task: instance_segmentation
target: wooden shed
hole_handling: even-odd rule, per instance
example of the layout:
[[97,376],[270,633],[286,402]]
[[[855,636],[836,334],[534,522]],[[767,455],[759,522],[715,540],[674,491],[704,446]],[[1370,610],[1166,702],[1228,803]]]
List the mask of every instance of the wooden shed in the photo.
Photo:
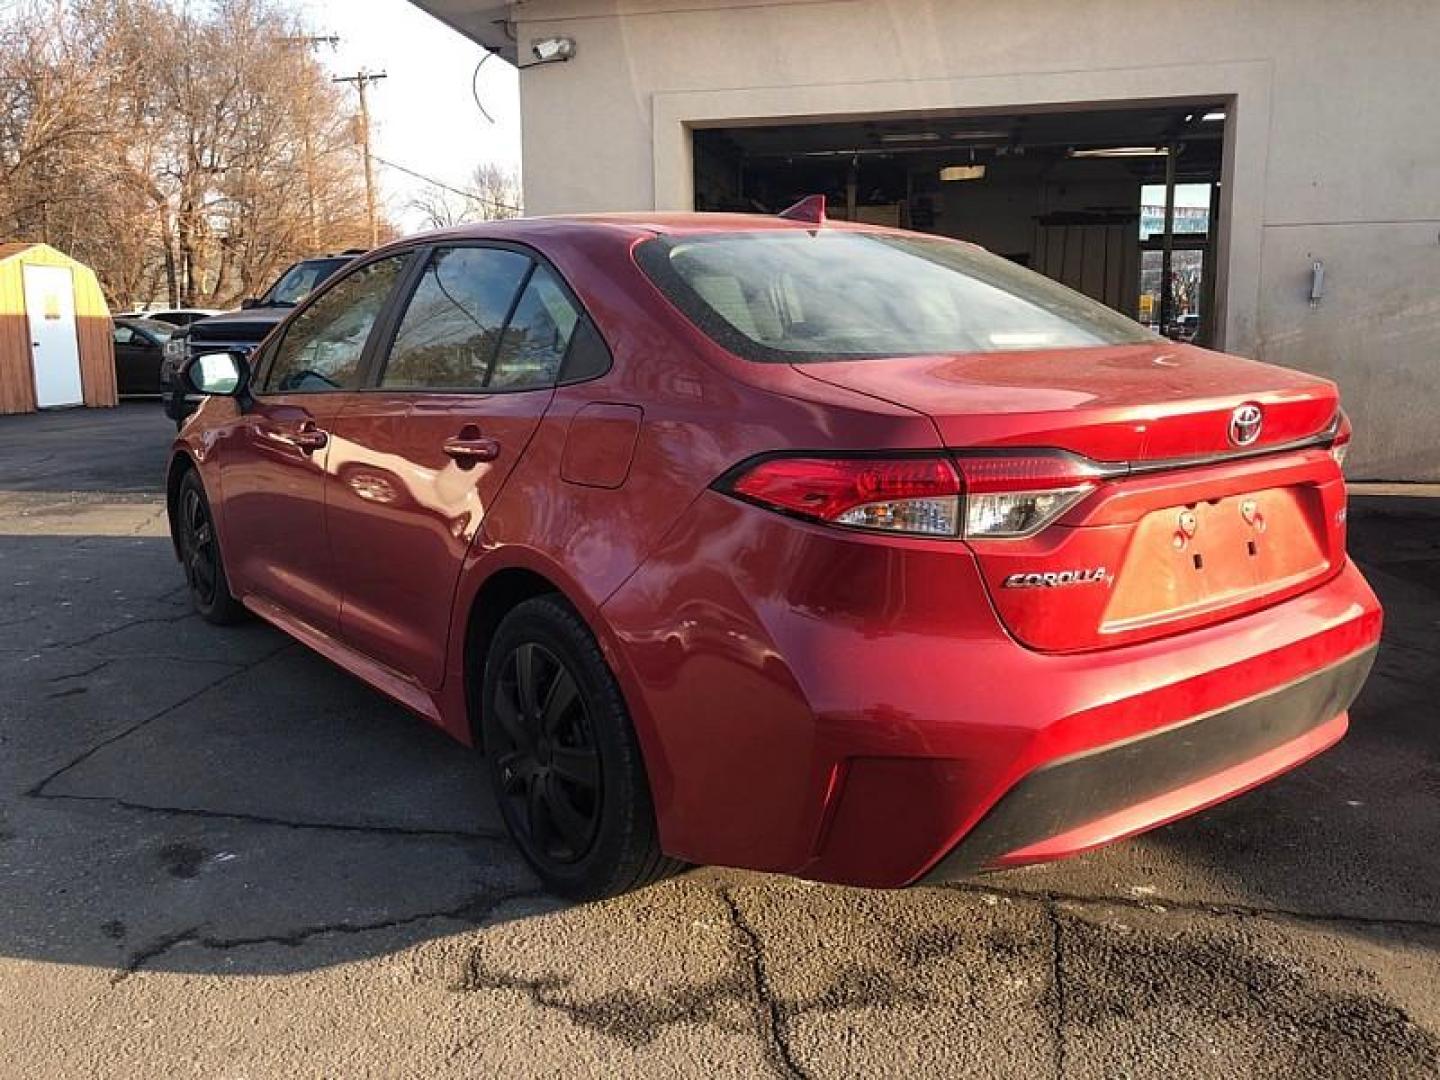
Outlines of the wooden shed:
[[94,272],[87,267],[45,244],[0,244],[0,413],[32,412],[40,408],[72,406],[113,407],[117,402],[112,320]]

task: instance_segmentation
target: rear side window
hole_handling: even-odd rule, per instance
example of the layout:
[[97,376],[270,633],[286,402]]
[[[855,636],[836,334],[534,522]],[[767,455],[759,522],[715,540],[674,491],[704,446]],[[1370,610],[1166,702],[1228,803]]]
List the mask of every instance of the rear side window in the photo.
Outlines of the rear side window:
[[566,383],[582,382],[605,374],[611,366],[612,358],[609,349],[590,317],[582,315],[576,326],[562,367],[560,381]]
[[1135,343],[1155,340],[1148,330],[1107,307],[1046,278],[972,246],[936,238],[821,229],[656,238],[641,245],[636,254],[641,267],[695,324],[732,352],[751,360],[789,363],[891,356],[996,352]]
[[380,383],[390,389],[437,389],[476,390],[487,386],[501,341],[501,332],[532,263],[528,257],[513,250],[459,246],[434,252],[401,320]]
[[487,386],[498,389],[516,389],[549,386],[555,383],[581,314],[547,267],[538,264],[530,277],[501,339],[497,356]]
[[347,389],[353,384],[370,333],[409,255],[398,255],[375,261],[345,276],[294,317],[274,353],[262,392],[279,393],[325,392]]

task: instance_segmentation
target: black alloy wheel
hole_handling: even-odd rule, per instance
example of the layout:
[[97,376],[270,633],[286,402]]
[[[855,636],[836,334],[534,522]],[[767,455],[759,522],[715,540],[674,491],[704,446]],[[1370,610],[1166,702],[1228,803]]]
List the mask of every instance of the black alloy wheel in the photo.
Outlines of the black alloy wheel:
[[192,469],[181,479],[173,507],[172,528],[193,606],[204,619],[218,625],[232,624],[244,618],[244,608],[230,592],[213,517],[203,485],[197,473]]
[[218,583],[219,562],[213,524],[202,492],[195,487],[187,485],[181,492],[180,511],[181,549],[187,581],[197,604],[204,606],[213,604]]
[[596,899],[624,893],[680,870],[682,864],[662,853],[644,760],[621,689],[588,625],[559,594],[544,594],[520,602],[501,619],[483,657],[479,740],[485,754],[502,819],[523,856],[550,891],[574,899]]
[[502,797],[511,805],[507,818],[521,835],[516,837],[535,853],[560,864],[573,864],[589,851],[598,830],[603,791],[599,759],[590,720],[575,677],[552,651],[537,642],[525,641],[512,648],[502,661],[492,705],[500,738],[489,751],[495,755]]

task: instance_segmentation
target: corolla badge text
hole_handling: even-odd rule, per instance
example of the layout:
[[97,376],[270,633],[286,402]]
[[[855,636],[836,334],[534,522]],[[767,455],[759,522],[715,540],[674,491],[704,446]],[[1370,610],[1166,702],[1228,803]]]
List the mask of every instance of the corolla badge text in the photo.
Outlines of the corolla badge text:
[[1069,570],[1054,572],[1028,572],[1011,574],[1002,581],[1002,588],[1045,588],[1089,584],[1102,584],[1111,579],[1108,570],[1102,566],[1093,568]]

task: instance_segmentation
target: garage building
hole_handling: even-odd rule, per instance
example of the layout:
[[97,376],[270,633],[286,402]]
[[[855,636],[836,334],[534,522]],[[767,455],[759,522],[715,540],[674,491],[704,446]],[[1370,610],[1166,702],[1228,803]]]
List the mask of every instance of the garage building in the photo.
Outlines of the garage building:
[[0,243],[0,414],[32,412],[38,409],[73,406],[112,407],[118,403],[110,314],[94,272],[46,244]]
[[826,193],[833,215],[967,238],[1080,289],[1172,335],[1334,378],[1358,430],[1348,466],[1353,478],[1440,481],[1440,128],[1433,114],[1440,92],[1440,5],[1431,0],[1267,0],[1263,3],[1199,0],[1180,5],[1098,0],[684,0],[416,0],[419,6],[522,67],[523,174],[527,212],[738,209],[774,212],[808,192]]

